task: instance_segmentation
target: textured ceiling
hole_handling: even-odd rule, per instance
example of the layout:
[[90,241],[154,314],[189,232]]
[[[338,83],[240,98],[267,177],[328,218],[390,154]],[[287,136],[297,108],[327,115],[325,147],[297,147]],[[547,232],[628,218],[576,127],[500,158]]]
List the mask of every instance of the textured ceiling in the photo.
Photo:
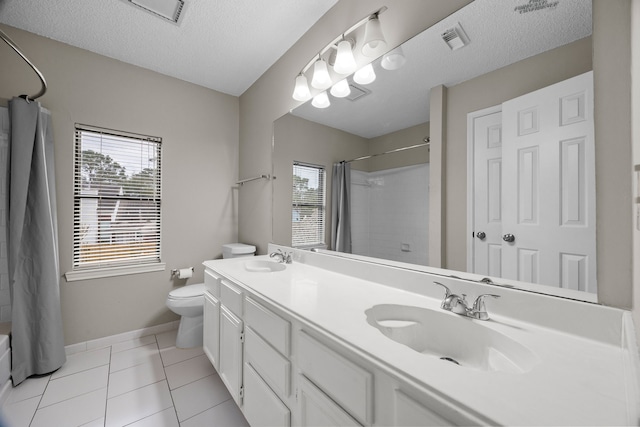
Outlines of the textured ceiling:
[[[520,14],[516,6],[531,4],[528,0],[476,0],[405,43],[403,48],[407,61],[404,67],[396,71],[388,71],[381,68],[379,59],[373,63],[378,77],[375,82],[364,87],[372,93],[353,102],[331,97],[331,106],[325,109],[313,108],[309,102],[295,109],[294,115],[352,133],[368,139],[429,121],[429,92],[431,88],[441,84],[451,86],[543,52],[589,36],[592,32],[591,0],[559,0],[555,8],[543,9]],[[452,52],[441,38],[441,33],[460,23],[471,43]]]
[[179,25],[165,21],[122,0],[0,0],[0,23],[18,28],[103,55],[238,97],[247,89],[296,42],[338,0],[185,0],[185,6]]

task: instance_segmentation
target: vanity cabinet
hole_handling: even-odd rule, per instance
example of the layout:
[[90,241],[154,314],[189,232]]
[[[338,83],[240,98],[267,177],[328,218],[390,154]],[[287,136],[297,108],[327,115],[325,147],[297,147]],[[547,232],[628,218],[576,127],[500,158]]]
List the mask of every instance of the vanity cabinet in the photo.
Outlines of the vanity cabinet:
[[242,352],[243,330],[243,322],[228,309],[225,305],[221,305],[220,312],[220,350],[219,367],[218,372],[222,380],[227,387],[231,395],[238,405],[241,406],[243,394],[242,383],[242,365],[243,361]]
[[204,292],[203,324],[203,349],[208,358],[217,371],[219,368],[220,340],[220,303],[218,299],[213,296],[208,292]]

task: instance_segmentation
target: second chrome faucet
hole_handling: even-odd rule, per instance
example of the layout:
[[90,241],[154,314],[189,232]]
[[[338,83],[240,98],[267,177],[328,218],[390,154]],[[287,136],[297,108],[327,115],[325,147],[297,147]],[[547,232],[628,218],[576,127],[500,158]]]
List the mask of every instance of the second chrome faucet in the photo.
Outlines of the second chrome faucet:
[[500,298],[500,295],[490,294],[483,294],[477,297],[471,307],[467,303],[465,294],[459,295],[453,294],[449,288],[443,284],[438,282],[433,282],[436,284],[443,287],[445,291],[445,296],[441,304],[442,309],[464,316],[480,320],[488,320],[489,316],[484,301],[486,297]]

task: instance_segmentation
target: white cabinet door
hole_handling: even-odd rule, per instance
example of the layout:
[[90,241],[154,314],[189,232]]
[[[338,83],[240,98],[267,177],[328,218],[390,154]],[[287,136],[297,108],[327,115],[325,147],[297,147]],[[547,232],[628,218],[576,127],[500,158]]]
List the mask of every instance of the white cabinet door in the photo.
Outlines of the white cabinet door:
[[205,353],[216,370],[219,370],[220,329],[220,302],[208,292],[204,292],[203,334],[203,348]]
[[358,422],[319,389],[310,381],[302,375],[299,378],[299,394],[301,426],[316,426],[320,427],[343,426],[362,426]]
[[219,374],[230,393],[238,405],[242,406],[242,394],[241,390],[242,380],[242,340],[243,322],[223,305],[221,305],[220,314],[220,341]]
[[290,424],[290,411],[249,364],[244,364],[244,385],[243,412],[247,420],[252,427],[263,426],[284,426],[288,427]]

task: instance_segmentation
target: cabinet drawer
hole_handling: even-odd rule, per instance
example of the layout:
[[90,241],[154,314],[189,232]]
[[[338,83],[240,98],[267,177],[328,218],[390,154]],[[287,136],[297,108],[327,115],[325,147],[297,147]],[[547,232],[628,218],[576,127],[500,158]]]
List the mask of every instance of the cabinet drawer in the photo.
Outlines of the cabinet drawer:
[[249,364],[245,364],[244,369],[244,400],[243,413],[248,422],[251,426],[290,426],[290,411],[280,400]]
[[348,426],[357,427],[361,425],[331,399],[328,397],[303,375],[299,376],[300,396],[300,424],[303,426],[346,427]]
[[250,364],[271,387],[276,393],[283,397],[288,397],[290,392],[290,373],[291,371],[290,362],[275,350],[254,331],[251,327],[246,326],[244,340],[246,362]]
[[289,356],[290,352],[290,322],[286,321],[251,298],[247,297],[246,299],[244,319],[246,323],[264,339],[285,356]]
[[301,371],[321,389],[360,422],[364,424],[371,424],[373,420],[372,409],[373,378],[372,374],[330,349],[304,332],[300,330],[298,344],[298,360]]
[[240,289],[229,281],[223,278],[220,282],[220,297],[222,305],[226,306],[229,310],[238,316],[242,317],[242,293]]
[[395,414],[394,425],[399,426],[450,426],[454,425],[437,414],[425,406],[417,402],[399,390],[395,390]]
[[219,283],[221,276],[211,270],[205,269],[204,276],[205,290],[207,291],[217,298],[221,297],[220,296],[220,287]]

